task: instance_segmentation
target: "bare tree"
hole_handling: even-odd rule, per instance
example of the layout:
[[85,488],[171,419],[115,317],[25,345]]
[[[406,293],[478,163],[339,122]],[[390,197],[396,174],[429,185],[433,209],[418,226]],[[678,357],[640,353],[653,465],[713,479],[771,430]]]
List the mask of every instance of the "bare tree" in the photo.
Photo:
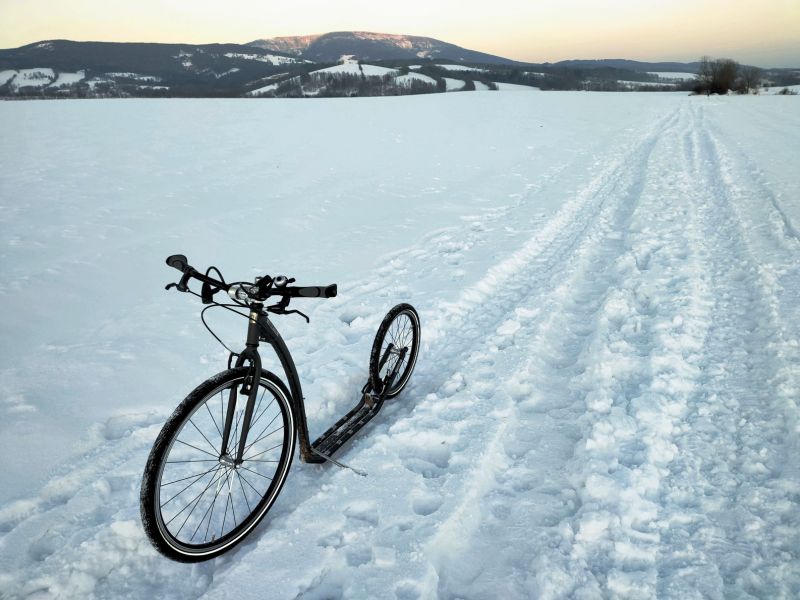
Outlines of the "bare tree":
[[703,56],[700,61],[700,65],[697,80],[696,91],[701,92],[722,94],[726,94],[735,84],[739,68],[739,64],[734,60],[725,58],[721,59],[712,59],[707,56]]
[[744,66],[739,69],[740,77],[740,84],[739,89],[742,93],[749,94],[751,90],[757,92],[762,75],[762,70],[757,67],[751,66]]
[[708,56],[701,56],[700,63],[696,80],[696,91],[699,92],[710,93],[713,77],[712,59]]

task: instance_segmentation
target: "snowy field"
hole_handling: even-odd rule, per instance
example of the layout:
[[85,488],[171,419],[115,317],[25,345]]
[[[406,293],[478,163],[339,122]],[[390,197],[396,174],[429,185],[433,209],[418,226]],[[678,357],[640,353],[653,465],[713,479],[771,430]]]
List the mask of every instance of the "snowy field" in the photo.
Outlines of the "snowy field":
[[[103,100],[0,103],[0,336],[0,450],[5,458],[0,483],[0,598],[515,599],[540,598],[800,598],[800,170],[800,99],[796,97],[689,97],[684,94],[549,94],[459,94],[331,100]],[[243,545],[221,558],[191,567],[167,561],[150,548],[139,523],[138,489],[148,451],[164,421],[188,390],[224,366],[226,354],[199,324],[199,300],[162,288],[177,276],[163,261],[180,251],[198,268],[214,264],[230,279],[284,273],[307,285],[340,284],[336,300],[295,302],[312,317],[278,319],[303,379],[312,435],[319,434],[353,403],[365,377],[372,337],[387,308],[406,300],[421,311],[423,346],[411,383],[336,457],[368,474],[294,461],[286,486],[269,515]],[[208,317],[226,342],[240,346],[246,325],[226,313]]]

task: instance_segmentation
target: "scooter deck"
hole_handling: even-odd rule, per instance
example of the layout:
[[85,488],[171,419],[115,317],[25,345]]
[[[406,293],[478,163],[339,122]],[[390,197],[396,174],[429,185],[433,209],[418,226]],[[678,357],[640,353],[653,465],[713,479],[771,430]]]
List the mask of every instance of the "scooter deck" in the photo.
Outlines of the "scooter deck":
[[[378,396],[365,392],[357,405],[327,430],[312,444],[312,448],[317,452],[327,457],[331,457],[335,452],[370,421],[380,410],[383,400]],[[313,455],[307,458],[307,462],[320,463],[326,461],[322,456]]]

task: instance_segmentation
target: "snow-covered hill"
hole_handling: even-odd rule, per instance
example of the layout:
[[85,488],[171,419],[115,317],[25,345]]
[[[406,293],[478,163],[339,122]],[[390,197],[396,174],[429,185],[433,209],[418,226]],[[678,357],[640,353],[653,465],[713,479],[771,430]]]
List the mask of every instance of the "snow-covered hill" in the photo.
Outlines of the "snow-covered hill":
[[315,62],[336,62],[342,55],[351,55],[367,61],[406,59],[428,59],[445,58],[455,61],[463,61],[475,63],[514,65],[519,62],[489,54],[467,49],[429,37],[357,31],[346,31],[316,35],[262,39],[251,42],[251,45],[265,49],[292,53]]
[[[4,598],[669,598],[796,598],[800,593],[800,420],[800,176],[800,104],[797,97],[690,97],[672,94],[486,94],[336,100],[248,102],[223,100],[2,103],[0,294],[0,450],[5,458],[0,477],[0,594]],[[216,561],[190,566],[168,562],[149,547],[138,520],[138,486],[147,453],[165,418],[190,388],[224,366],[226,355],[200,325],[198,300],[162,288],[176,276],[162,261],[173,252],[185,252],[196,267],[216,264],[230,279],[285,272],[305,284],[339,283],[337,299],[302,301],[312,324],[292,316],[276,320],[299,365],[313,434],[321,432],[357,399],[375,329],[385,311],[397,301],[410,301],[421,311],[423,346],[410,386],[337,455],[369,475],[295,461],[285,489],[268,517],[242,546]],[[225,315],[209,315],[224,341],[240,345],[244,324]]]
[[[537,91],[535,86],[491,82],[491,74],[485,69],[455,65],[432,65],[424,69],[428,74],[419,71],[424,68],[418,65],[402,69],[369,64],[347,57],[340,64],[312,71],[305,76],[272,77],[266,85],[248,92],[248,96],[265,97],[273,96],[282,97],[348,96],[401,95],[408,94],[459,91]],[[465,78],[446,77],[445,75],[460,75]]]

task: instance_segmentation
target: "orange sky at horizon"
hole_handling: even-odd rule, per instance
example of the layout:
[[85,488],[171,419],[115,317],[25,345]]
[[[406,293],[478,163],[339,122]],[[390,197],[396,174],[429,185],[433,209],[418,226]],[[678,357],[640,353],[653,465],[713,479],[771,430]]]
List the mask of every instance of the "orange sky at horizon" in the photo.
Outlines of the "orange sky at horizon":
[[701,55],[726,56],[746,63],[769,67],[800,67],[800,0],[650,0],[615,0],[606,4],[583,0],[496,0],[492,3],[450,0],[438,1],[407,0],[399,11],[367,0],[298,0],[281,6],[256,0],[230,0],[226,3],[209,0],[140,0],[135,3],[113,0],[0,0],[0,47],[9,48],[47,39],[201,43],[226,42],[245,43],[259,38],[352,30],[410,34],[432,37],[475,50],[528,62],[554,62],[565,59],[622,58],[650,61],[694,61]]

